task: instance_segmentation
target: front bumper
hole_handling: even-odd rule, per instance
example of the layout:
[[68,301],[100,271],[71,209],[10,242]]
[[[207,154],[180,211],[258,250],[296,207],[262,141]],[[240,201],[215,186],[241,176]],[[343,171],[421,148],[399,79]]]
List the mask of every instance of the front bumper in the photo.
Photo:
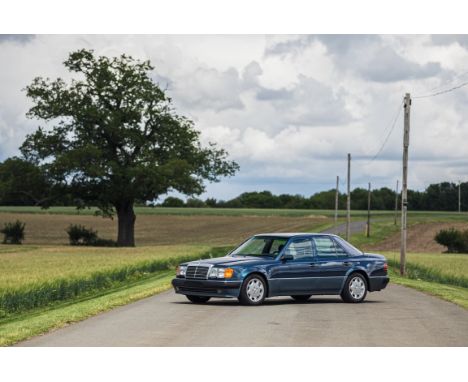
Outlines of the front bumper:
[[369,291],[371,292],[375,291],[379,291],[386,288],[386,287],[389,282],[390,278],[387,276],[375,276],[373,277],[369,277]]
[[239,296],[241,285],[241,281],[229,280],[230,281],[210,280],[200,280],[180,278],[173,278],[172,284],[176,293],[187,295],[192,295],[212,297],[219,297],[236,298]]

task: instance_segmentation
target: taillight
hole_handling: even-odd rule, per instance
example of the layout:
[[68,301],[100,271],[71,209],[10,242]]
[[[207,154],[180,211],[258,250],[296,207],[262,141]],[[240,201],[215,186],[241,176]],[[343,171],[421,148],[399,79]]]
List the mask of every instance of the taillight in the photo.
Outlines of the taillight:
[[384,267],[383,268],[386,273],[388,270],[388,264],[386,263],[384,263]]

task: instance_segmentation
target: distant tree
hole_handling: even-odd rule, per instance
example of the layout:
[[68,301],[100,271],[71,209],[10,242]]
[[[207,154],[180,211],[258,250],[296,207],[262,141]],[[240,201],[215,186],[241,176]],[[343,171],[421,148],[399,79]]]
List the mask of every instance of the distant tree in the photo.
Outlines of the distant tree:
[[205,202],[197,198],[188,198],[185,204],[187,206],[185,207],[197,208],[201,208],[206,207],[206,206]]
[[205,201],[206,206],[211,207],[217,207],[217,200],[214,198],[207,198]]
[[13,157],[6,160],[0,164],[0,204],[5,205],[24,205],[45,206],[54,201],[54,196],[52,192],[52,184],[48,179],[45,170],[36,164],[17,157]]
[[161,205],[161,206],[166,207],[184,207],[185,205],[184,201],[182,199],[175,197],[174,197],[171,196],[167,197]]
[[62,79],[53,80],[37,78],[25,89],[33,104],[27,115],[32,118],[42,119],[53,125],[51,129],[40,128],[27,137],[21,148],[24,158],[44,166],[56,182],[67,184],[74,195],[80,198],[86,206],[96,206],[104,216],[111,216],[116,212],[118,219],[118,246],[134,246],[134,226],[136,217],[133,208],[136,200],[141,202],[154,200],[171,190],[177,190],[185,194],[196,195],[204,192],[204,181],[218,181],[220,177],[233,175],[238,169],[237,163],[227,160],[227,153],[211,144],[207,147],[202,147],[192,121],[175,113],[171,105],[171,100],[159,86],[152,80],[150,72],[154,69],[148,61],[139,61],[125,55],[112,58],[101,56],[97,58],[91,50],[80,50],[70,54],[63,65],[78,76],[68,84]]

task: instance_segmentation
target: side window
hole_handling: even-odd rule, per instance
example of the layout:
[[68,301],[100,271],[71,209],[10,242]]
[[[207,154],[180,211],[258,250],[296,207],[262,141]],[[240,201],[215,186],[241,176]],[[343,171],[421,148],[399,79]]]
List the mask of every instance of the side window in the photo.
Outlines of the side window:
[[284,247],[287,241],[287,239],[276,239],[272,242],[270,250],[270,254],[278,254]]
[[313,250],[312,243],[311,239],[307,238],[308,239],[298,239],[291,242],[286,248],[285,253],[293,256],[295,260],[300,259],[309,258],[313,258]]
[[335,246],[336,250],[336,254],[339,256],[345,256],[349,255],[347,253],[341,246],[338,242],[334,241]]
[[313,239],[315,244],[316,251],[318,256],[327,257],[335,257],[337,256],[335,244],[331,238],[327,237],[323,236],[325,237],[316,237]]

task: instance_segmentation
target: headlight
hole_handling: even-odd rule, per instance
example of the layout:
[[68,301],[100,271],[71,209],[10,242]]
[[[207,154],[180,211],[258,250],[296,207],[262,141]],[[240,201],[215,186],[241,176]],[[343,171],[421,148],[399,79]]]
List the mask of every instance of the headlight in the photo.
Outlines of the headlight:
[[221,279],[228,278],[232,278],[234,271],[232,268],[218,268],[214,267],[210,270],[209,277],[212,278],[217,278]]
[[185,277],[187,266],[178,266],[176,269],[176,275],[179,276],[183,276]]

